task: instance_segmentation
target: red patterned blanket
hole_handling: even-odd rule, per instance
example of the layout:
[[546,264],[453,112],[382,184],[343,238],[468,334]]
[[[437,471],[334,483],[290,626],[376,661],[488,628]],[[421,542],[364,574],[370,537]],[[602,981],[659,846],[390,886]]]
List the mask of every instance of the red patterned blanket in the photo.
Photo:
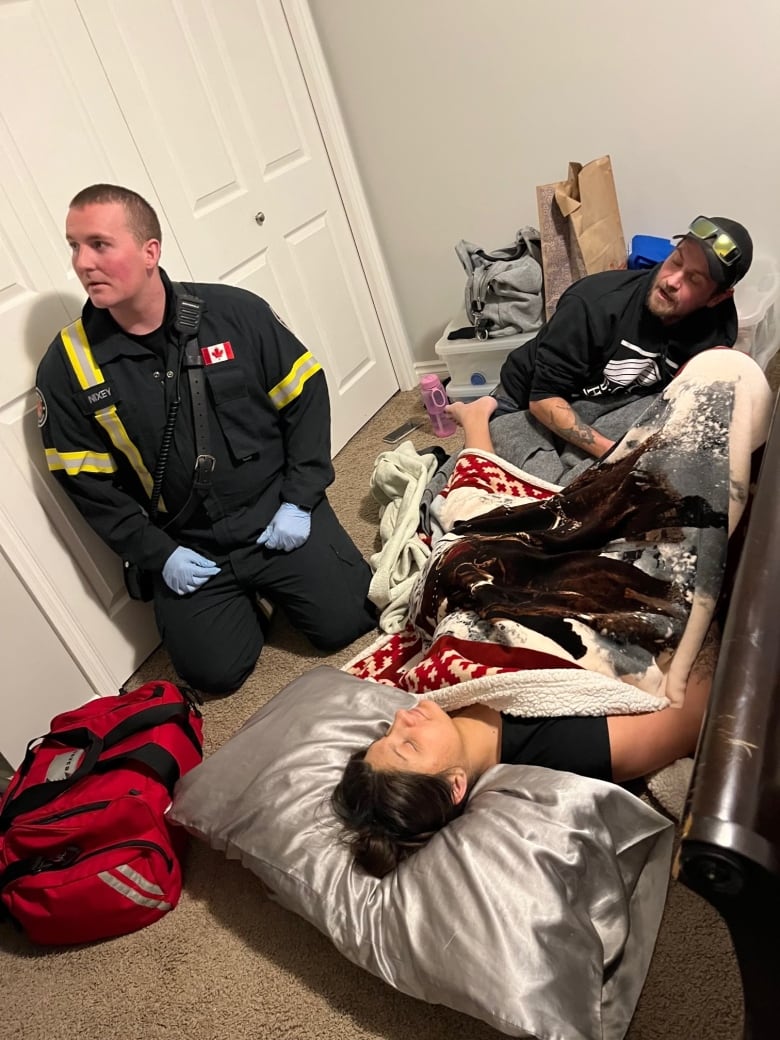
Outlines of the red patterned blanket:
[[705,363],[693,361],[608,456],[565,488],[555,489],[485,452],[463,451],[449,483],[433,505],[442,528],[449,532],[438,541],[412,595],[405,630],[382,638],[346,668],[354,674],[430,696],[448,707],[485,700],[502,709],[530,715],[597,714],[652,710],[682,699],[687,676],[715,609],[724,573],[728,535],[745,504],[752,449],[764,441],[771,399],[760,369],[742,355],[720,350]]

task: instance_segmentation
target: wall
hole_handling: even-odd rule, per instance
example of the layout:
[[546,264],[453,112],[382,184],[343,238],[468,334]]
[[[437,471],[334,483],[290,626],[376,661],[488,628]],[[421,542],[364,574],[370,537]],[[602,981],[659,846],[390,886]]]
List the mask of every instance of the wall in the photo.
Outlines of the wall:
[[612,156],[626,240],[638,233],[670,236],[682,230],[697,213],[732,216],[749,226],[758,250],[780,256],[780,210],[775,173],[780,167],[776,109],[780,88],[780,6],[773,0],[679,0],[674,4],[641,4],[615,0],[489,0],[309,0],[417,362],[434,360],[433,344],[460,301],[465,276],[453,248],[461,237],[488,247],[504,246],[522,224],[537,225],[535,185],[565,178],[569,159],[585,162],[607,152]]

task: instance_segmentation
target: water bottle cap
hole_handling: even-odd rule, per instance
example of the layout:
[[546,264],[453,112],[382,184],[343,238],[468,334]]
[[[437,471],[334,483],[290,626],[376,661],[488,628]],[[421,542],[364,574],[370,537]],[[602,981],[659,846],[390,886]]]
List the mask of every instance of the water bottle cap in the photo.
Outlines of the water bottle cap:
[[420,377],[420,385],[425,388],[434,387],[440,384],[439,376],[434,373],[429,373]]

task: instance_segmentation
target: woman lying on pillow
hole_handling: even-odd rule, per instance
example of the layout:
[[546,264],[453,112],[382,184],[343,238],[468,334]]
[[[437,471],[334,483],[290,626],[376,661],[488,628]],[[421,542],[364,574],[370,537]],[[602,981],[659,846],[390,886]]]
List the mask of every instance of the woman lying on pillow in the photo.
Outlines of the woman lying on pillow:
[[[752,451],[765,440],[772,397],[760,368],[742,354],[715,350],[692,361],[607,458],[558,493],[531,488],[522,474],[493,455],[488,420],[497,403],[491,398],[449,406],[450,414],[464,429],[465,445],[438,506],[446,530],[448,511],[455,531],[435,549],[412,597],[409,624],[423,636],[427,651],[396,683],[422,696],[414,708],[398,711],[385,736],[353,754],[331,799],[358,864],[381,878],[463,810],[471,787],[486,770],[499,763],[534,764],[617,782],[644,776],[694,752],[711,684],[717,650],[713,619],[725,562],[726,541],[745,507]],[[448,713],[435,700],[451,707],[457,683],[476,703],[462,703]],[[623,705],[615,691],[647,697],[646,705]]]

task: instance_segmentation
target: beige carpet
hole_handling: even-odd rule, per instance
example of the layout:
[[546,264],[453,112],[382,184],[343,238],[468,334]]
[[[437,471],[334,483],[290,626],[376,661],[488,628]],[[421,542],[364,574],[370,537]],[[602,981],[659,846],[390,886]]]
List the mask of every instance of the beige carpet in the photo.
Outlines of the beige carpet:
[[[200,844],[191,843],[187,863],[186,889],[178,908],[159,923],[140,932],[95,946],[54,952],[39,952],[5,926],[0,931],[0,1040],[288,1040],[409,1040],[414,1036],[430,1040],[487,1040],[501,1035],[464,1015],[409,999],[344,960],[314,928],[269,902],[251,873]],[[654,960],[628,1037],[632,1040],[731,1040],[741,1036],[741,993],[737,967],[725,927],[710,906],[682,886],[673,882]],[[335,656],[318,655],[279,618],[253,677],[232,697],[204,707],[208,751],[223,743],[251,713],[288,682],[322,660],[339,667],[376,636],[371,634]],[[364,554],[376,549],[377,510],[367,491],[374,458],[385,448],[380,437],[409,416],[424,417],[417,391],[397,394],[337,457],[337,481],[329,497]],[[174,678],[166,655],[158,650],[134,679]],[[410,437],[419,449],[434,442],[427,424]],[[451,450],[460,444],[458,436],[440,443]]]

